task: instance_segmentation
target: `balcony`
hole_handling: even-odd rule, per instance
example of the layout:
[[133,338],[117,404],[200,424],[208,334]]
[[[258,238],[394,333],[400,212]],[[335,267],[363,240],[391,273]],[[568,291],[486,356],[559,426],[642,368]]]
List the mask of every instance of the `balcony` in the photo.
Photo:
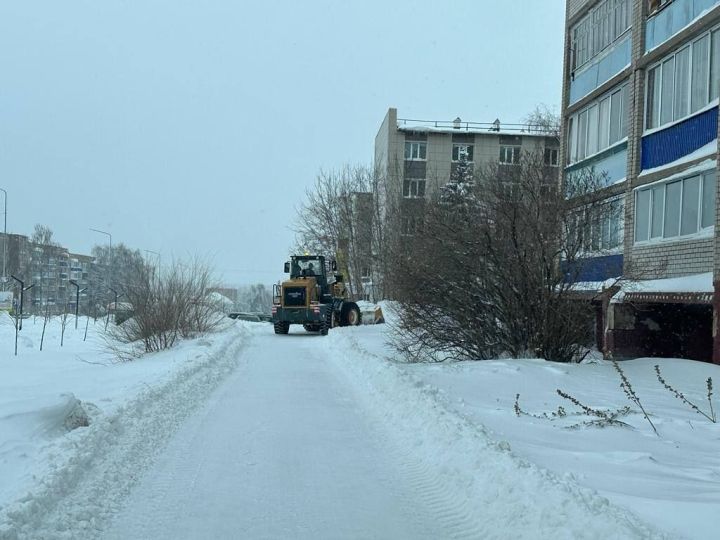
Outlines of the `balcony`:
[[649,17],[646,23],[645,53],[649,52],[674,36],[686,27],[703,17],[713,8],[720,5],[720,0],[672,0],[671,2]]
[[589,65],[574,73],[570,84],[569,103],[571,105],[601,86],[631,64],[631,32],[628,31],[605,51],[591,61]]
[[642,137],[641,146],[641,170],[653,169],[677,161],[710,143],[717,138],[718,120],[718,107],[714,106],[700,113]]

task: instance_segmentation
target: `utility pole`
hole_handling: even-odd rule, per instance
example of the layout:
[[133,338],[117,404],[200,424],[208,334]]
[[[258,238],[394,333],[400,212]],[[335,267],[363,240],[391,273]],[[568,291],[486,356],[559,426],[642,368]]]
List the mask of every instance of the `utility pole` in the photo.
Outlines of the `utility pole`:
[[4,284],[8,281],[7,276],[7,239],[7,192],[4,188],[0,188],[4,195],[4,220],[3,253],[3,269],[2,276],[3,290],[4,288]]

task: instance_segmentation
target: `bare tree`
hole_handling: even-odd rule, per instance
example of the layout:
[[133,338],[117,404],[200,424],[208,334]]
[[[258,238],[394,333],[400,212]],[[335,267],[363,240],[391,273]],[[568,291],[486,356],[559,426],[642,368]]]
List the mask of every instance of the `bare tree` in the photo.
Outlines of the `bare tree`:
[[65,332],[69,319],[69,314],[68,305],[65,301],[63,311],[60,316],[61,332],[61,348],[64,344],[64,336]]
[[552,136],[559,137],[560,131],[560,116],[557,111],[544,104],[538,104],[529,114],[525,116],[524,121],[531,133],[542,133]]
[[307,190],[305,200],[298,210],[295,225],[298,249],[331,257],[336,257],[340,268],[349,273],[347,282],[350,293],[356,295],[364,294],[362,277],[371,277],[373,284],[382,282],[384,259],[386,253],[384,229],[385,209],[384,178],[370,167],[347,165],[338,170],[330,171],[320,171],[312,189]]
[[579,299],[574,284],[582,270],[585,219],[593,219],[594,212],[577,213],[578,204],[587,209],[599,203],[581,198],[603,186],[603,179],[592,173],[579,178],[572,187],[570,201],[558,185],[556,168],[545,166],[543,153],[528,152],[517,165],[491,165],[477,172],[473,184],[462,191],[453,190],[453,197],[437,197],[426,204],[421,228],[405,239],[406,247],[394,258],[394,273],[404,277],[399,283],[400,317],[395,343],[416,359],[472,358],[481,359],[507,354],[514,356],[538,355],[551,360],[572,361],[592,339],[592,311],[589,302]]
[[[208,266],[199,261],[194,261],[188,264],[177,262],[173,263],[161,273],[155,272],[143,263],[134,271],[135,279],[122,285],[122,291],[125,302],[130,305],[133,315],[130,319],[110,330],[111,339],[125,343],[139,343],[144,352],[160,351],[172,347],[180,338],[187,338],[212,331],[225,317],[209,295],[212,288],[217,286],[212,277],[212,272]],[[115,341],[111,341],[110,346],[116,352],[120,352]]]

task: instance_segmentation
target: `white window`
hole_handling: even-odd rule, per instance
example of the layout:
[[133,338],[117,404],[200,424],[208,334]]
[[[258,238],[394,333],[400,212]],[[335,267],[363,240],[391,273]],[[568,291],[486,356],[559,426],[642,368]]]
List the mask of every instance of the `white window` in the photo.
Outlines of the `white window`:
[[659,184],[637,190],[635,196],[635,242],[644,242],[663,238],[667,239],[690,235],[714,226],[715,218],[715,170],[703,174]]
[[518,164],[520,161],[520,146],[500,146],[500,157],[499,162],[502,164]]
[[558,148],[545,148],[544,153],[544,164],[547,166],[558,166]]
[[625,84],[600,97],[597,102],[591,104],[586,108],[570,118],[569,141],[568,139],[570,164],[581,160],[587,157],[602,151],[627,136],[627,122],[629,91],[629,85]]
[[584,207],[576,212],[576,221],[573,225],[573,234],[577,235],[578,246],[585,252],[594,252],[612,250],[622,246],[623,242],[624,218],[624,199],[620,197],[589,207]]
[[693,72],[691,94],[691,101],[690,112],[696,112],[709,102],[709,86],[706,81],[709,81],[710,55],[710,35],[708,34],[694,42],[692,50],[692,62]]
[[645,128],[652,129],[679,120],[701,109],[718,96],[720,90],[718,80],[720,76],[720,28],[703,35],[666,58],[648,70],[647,79]]
[[631,26],[631,0],[603,0],[588,15],[572,29],[572,52],[573,70],[580,68],[612,43],[626,31]]
[[405,142],[405,160],[426,160],[427,148],[427,143],[423,142]]
[[461,155],[465,157],[466,161],[471,162],[473,161],[473,144],[454,144],[452,152],[452,161],[458,161],[461,159]]
[[720,95],[720,29],[719,29],[712,32],[711,37],[710,78],[710,93],[709,100],[717,99]]
[[404,197],[409,198],[421,198],[425,196],[425,185],[426,181],[423,179],[404,179],[403,192]]

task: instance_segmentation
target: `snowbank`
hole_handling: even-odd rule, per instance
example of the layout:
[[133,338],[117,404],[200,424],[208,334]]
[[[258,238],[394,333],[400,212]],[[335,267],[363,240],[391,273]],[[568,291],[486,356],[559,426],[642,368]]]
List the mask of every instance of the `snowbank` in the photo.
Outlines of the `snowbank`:
[[[563,472],[555,473],[534,464],[515,453],[508,439],[493,437],[480,420],[463,411],[463,399],[423,380],[412,371],[430,366],[404,366],[390,362],[385,357],[382,330],[374,328],[348,329],[333,332],[321,345],[332,351],[345,353],[330,355],[357,391],[357,396],[387,430],[389,445],[394,443],[399,463],[410,471],[423,471],[418,489],[426,491],[440,509],[447,509],[448,524],[462,522],[462,529],[449,529],[449,535],[479,538],[659,538],[665,536],[658,529],[589,488],[581,485],[574,474]],[[508,416],[508,421],[518,422],[514,417]]]

